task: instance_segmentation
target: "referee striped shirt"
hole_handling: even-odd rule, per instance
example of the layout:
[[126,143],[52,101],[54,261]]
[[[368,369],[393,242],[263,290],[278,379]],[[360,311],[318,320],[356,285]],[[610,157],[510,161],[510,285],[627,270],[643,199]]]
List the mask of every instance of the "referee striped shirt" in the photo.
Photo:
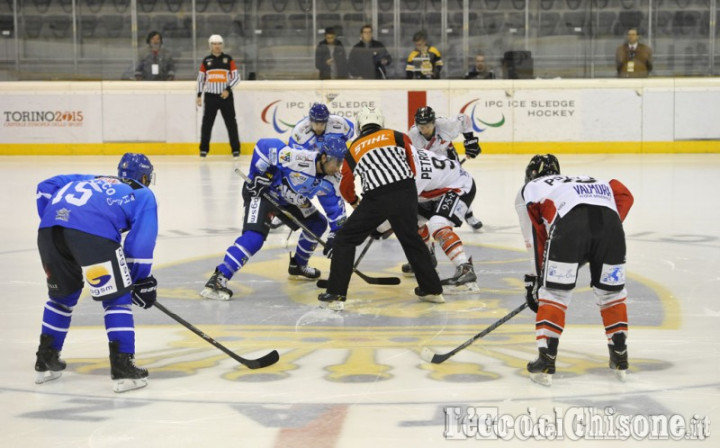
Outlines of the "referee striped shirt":
[[224,53],[217,56],[211,54],[205,57],[201,63],[197,80],[197,96],[201,96],[203,92],[213,94],[220,95],[225,89],[229,90],[239,82],[239,77],[237,67],[231,56]]
[[355,190],[355,175],[360,177],[363,193],[367,194],[395,186],[400,186],[402,181],[414,181],[416,171],[411,149],[410,139],[403,133],[387,129],[381,129],[367,135],[363,135],[354,141],[346,155],[342,168],[342,177],[340,185],[340,191],[344,199],[351,204],[356,203],[358,199]]

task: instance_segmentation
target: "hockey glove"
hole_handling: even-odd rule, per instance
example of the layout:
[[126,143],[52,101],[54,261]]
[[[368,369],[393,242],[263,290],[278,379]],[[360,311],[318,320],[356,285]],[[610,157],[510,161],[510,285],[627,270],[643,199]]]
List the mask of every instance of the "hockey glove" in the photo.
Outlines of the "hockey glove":
[[157,282],[153,275],[138,281],[133,285],[132,300],[133,304],[141,307],[147,309],[153,306],[156,301],[157,291]]
[[379,226],[371,232],[370,237],[376,240],[383,239],[383,240],[388,238],[392,235],[393,231],[389,222],[386,220]]
[[464,145],[466,156],[470,158],[474,158],[481,153],[481,149],[479,145],[479,141],[477,137],[473,136],[468,139],[466,134],[466,140],[464,141]]
[[530,275],[526,274],[524,278],[525,284],[526,294],[525,298],[529,308],[534,312],[537,313],[539,304],[538,299],[538,286],[537,277],[534,275]]
[[262,175],[256,175],[252,181],[247,184],[247,190],[249,194],[253,197],[259,197],[269,188],[273,181]]
[[329,232],[327,240],[323,249],[323,255],[324,255],[328,258],[332,258],[335,233],[333,232]]

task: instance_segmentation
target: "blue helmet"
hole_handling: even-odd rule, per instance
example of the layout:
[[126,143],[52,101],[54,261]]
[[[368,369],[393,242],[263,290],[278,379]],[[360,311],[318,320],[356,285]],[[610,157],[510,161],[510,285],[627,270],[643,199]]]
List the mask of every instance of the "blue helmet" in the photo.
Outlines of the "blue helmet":
[[332,158],[337,159],[342,161],[344,158],[347,151],[346,143],[344,138],[338,135],[330,135],[326,136],[321,145],[319,150],[320,154],[325,153],[328,158]]
[[309,118],[311,122],[324,123],[328,122],[329,117],[330,113],[326,105],[319,103],[315,103],[310,107],[309,114]]
[[[153,179],[153,166],[149,160],[144,154],[134,153],[125,153],[120,160],[118,167],[118,177],[134,179],[149,187]],[[145,175],[145,180],[142,179]]]

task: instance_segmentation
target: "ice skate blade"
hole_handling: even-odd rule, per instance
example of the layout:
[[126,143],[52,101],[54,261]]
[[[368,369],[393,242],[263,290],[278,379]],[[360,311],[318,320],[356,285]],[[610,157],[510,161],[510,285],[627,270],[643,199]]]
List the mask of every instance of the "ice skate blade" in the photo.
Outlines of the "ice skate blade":
[[415,276],[414,272],[404,272],[402,273],[404,277],[406,277],[410,278]]
[[316,281],[320,278],[318,277],[314,278],[310,278],[302,275],[290,275],[292,274],[288,275],[289,280],[298,281]]
[[552,382],[552,376],[551,374],[541,373],[530,373],[530,379],[534,382],[541,385],[548,387],[551,386]]
[[422,301],[430,303],[434,303],[438,304],[445,303],[445,298],[444,300],[443,294],[428,294],[430,295],[422,296],[417,296],[420,301]]
[[326,309],[334,311],[343,311],[344,309],[344,302],[340,301],[335,301],[331,302],[321,302],[319,306],[322,309]]
[[625,382],[627,377],[627,370],[614,370],[615,377],[620,381],[623,382]]
[[44,372],[36,372],[35,384],[42,384],[60,378],[62,375],[62,371],[46,371]]
[[461,285],[444,285],[444,294],[453,295],[459,294],[478,293],[480,290],[479,285],[475,282],[471,282]]
[[204,288],[200,293],[201,296],[207,299],[223,301],[227,301],[230,300],[230,295],[226,293],[216,291],[210,288]]
[[124,379],[114,380],[113,392],[117,393],[121,393],[129,391],[146,387],[148,382],[146,378],[139,379]]

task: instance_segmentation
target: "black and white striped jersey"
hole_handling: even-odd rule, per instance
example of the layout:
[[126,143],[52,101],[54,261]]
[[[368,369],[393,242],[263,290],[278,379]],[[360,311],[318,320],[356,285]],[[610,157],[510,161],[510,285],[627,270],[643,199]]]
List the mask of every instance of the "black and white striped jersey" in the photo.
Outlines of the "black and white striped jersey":
[[197,81],[197,95],[201,96],[203,92],[213,94],[220,95],[225,89],[229,90],[239,82],[239,77],[237,67],[231,56],[223,53],[218,56],[211,54],[205,57],[200,66]]

